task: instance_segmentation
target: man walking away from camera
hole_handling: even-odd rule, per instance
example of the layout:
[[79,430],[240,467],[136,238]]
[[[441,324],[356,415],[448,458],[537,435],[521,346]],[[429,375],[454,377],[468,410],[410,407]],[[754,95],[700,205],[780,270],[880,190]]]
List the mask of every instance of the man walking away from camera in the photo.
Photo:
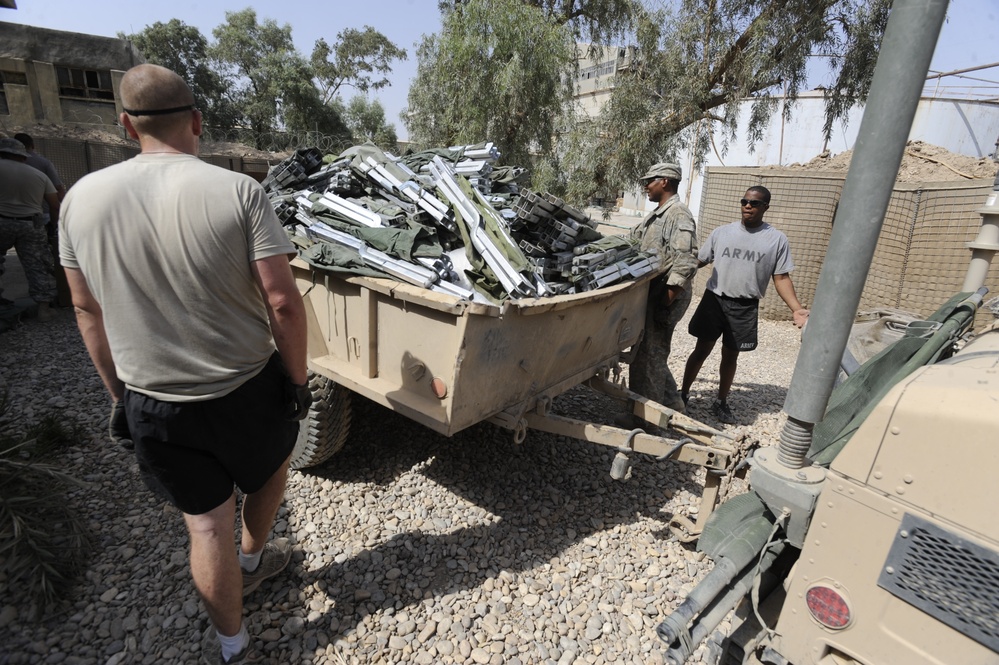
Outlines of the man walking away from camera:
[[[38,319],[44,321],[52,318],[51,305],[56,296],[56,283],[53,274],[53,258],[47,240],[43,207],[48,204],[51,217],[58,219],[60,206],[56,188],[47,176],[27,164],[28,152],[21,142],[12,138],[2,138],[0,142],[0,279],[4,272],[5,255],[13,247],[23,268],[28,285],[30,297],[38,304]],[[10,307],[13,303],[0,295],[0,306]]]
[[778,294],[792,312],[794,323],[800,328],[806,323],[809,312],[799,301],[789,274],[794,268],[786,235],[762,220],[769,207],[771,194],[764,186],[749,187],[741,201],[741,221],[715,228],[698,253],[699,267],[713,262],[714,267],[705,292],[688,325],[688,332],[697,338],[695,348],[686,362],[681,394],[685,402],[689,399],[690,388],[719,337],[722,343],[718,397],[712,408],[720,422],[731,424],[737,423],[727,401],[735,376],[739,353],[756,349],[759,301],[764,297],[768,282],[772,279]]
[[[212,665],[257,661],[242,619],[242,597],[287,566],[292,551],[287,541],[266,542],[283,497],[289,456],[312,397],[306,385],[306,334],[304,306],[288,264],[294,250],[261,187],[251,178],[206,164],[196,157],[203,122],[189,87],[178,75],[160,66],[142,64],[127,71],[121,82],[122,125],[140,143],[141,153],[131,160],[87,175],[67,193],[60,229],[60,255],[67,274],[79,327],[91,357],[113,400],[110,426],[113,439],[132,442],[146,486],[182,510],[191,541],[190,571],[213,624],[202,640],[202,662]],[[235,485],[244,493],[239,555],[233,543],[236,506]]]

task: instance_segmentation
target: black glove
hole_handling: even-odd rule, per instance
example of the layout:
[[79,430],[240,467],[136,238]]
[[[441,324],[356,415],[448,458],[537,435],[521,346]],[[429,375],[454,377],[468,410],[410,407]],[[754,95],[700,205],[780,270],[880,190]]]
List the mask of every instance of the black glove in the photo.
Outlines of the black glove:
[[304,419],[308,414],[310,406],[313,402],[313,395],[308,383],[300,385],[294,384],[289,380],[286,385],[286,419],[290,421],[299,421]]
[[133,449],[134,445],[127,420],[124,403],[121,401],[113,401],[109,421],[108,430],[111,441],[127,449]]

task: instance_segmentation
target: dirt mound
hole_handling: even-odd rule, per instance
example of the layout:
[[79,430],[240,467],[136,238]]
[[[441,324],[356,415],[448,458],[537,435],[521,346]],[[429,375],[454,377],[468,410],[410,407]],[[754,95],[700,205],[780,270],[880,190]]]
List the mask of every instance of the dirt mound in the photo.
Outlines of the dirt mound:
[[[123,137],[123,130],[116,126],[71,124],[45,124],[39,123],[28,126],[20,126],[4,127],[0,135],[12,136],[16,133],[23,132],[35,138],[67,139],[124,146],[137,146],[137,141]],[[275,163],[282,160],[288,154],[263,151],[243,144],[235,143],[202,141],[199,152],[203,155],[214,155],[230,157],[240,157],[257,160],[265,160]]]
[[[994,179],[999,169],[999,164],[988,157],[978,158],[953,153],[944,148],[919,141],[908,141],[896,181],[903,182],[936,182],[975,179]],[[794,164],[784,168],[808,171],[839,172],[846,173],[853,155],[853,150],[848,150],[834,156],[827,152],[823,153],[804,164]]]

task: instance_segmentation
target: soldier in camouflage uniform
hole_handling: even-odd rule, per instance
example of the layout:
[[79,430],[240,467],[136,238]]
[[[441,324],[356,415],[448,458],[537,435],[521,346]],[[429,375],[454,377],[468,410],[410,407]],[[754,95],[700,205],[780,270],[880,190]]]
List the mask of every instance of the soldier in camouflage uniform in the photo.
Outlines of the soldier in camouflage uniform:
[[[690,211],[676,196],[682,173],[678,164],[660,163],[651,167],[641,180],[650,200],[658,204],[657,208],[631,231],[631,237],[639,240],[642,251],[653,251],[658,254],[665,272],[654,280],[650,286],[644,335],[629,370],[629,389],[681,412],[685,409],[676,382],[667,364],[673,332],[691,302],[690,283],[698,267],[695,223]],[[641,424],[639,420],[628,413],[619,415],[616,422],[630,428]]]
[[53,258],[48,244],[43,215],[43,202],[48,202],[53,223],[58,220],[59,202],[55,187],[48,177],[25,163],[28,155],[23,145],[15,139],[5,138],[0,140],[0,278],[3,273],[3,258],[11,247],[15,247],[29,286],[29,294],[38,304],[38,317],[43,320],[51,317],[50,304],[56,297],[56,284],[53,274]]

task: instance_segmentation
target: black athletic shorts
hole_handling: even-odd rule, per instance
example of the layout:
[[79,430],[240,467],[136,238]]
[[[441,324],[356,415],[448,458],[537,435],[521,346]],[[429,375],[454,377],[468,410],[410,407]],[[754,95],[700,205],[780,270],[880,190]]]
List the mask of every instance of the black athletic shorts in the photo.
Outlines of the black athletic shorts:
[[260,372],[234,391],[220,398],[193,402],[166,402],[128,389],[125,394],[126,413],[142,477],[149,489],[187,514],[203,514],[223,504],[232,495],[234,484],[247,494],[258,491],[291,454],[296,441],[299,422],[286,420],[284,399],[287,377],[279,357],[276,352]]
[[723,346],[740,352],[754,350],[758,343],[758,312],[759,300],[752,298],[729,298],[706,290],[688,324],[688,332],[697,338],[716,340],[721,336]]

